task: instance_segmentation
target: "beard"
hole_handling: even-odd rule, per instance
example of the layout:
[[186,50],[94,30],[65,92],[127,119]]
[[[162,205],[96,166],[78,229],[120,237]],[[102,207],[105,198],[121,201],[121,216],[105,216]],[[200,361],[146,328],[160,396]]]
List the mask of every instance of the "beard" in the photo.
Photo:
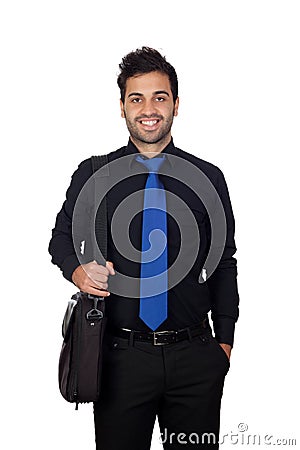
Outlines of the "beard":
[[[174,109],[172,113],[167,118],[157,114],[148,116],[138,116],[133,119],[129,119],[124,111],[124,115],[126,122],[127,127],[130,134],[134,139],[147,144],[155,144],[163,140],[170,132],[173,123],[174,117]],[[142,120],[146,120],[149,119],[159,119],[160,125],[157,130],[143,130],[139,128],[139,122]]]

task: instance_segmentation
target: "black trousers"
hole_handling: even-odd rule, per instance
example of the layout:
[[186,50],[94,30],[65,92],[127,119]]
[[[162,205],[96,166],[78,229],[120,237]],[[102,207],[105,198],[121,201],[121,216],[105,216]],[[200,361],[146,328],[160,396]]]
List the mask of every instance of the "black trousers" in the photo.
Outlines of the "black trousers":
[[224,380],[230,365],[226,354],[212,335],[211,329],[207,328],[201,336],[176,343],[153,347],[152,343],[138,342],[130,343],[127,339],[106,335],[104,345],[104,354],[101,398],[94,406],[94,418],[97,450],[149,450],[156,416],[159,422],[161,441],[165,450],[200,449],[218,449],[220,409]]

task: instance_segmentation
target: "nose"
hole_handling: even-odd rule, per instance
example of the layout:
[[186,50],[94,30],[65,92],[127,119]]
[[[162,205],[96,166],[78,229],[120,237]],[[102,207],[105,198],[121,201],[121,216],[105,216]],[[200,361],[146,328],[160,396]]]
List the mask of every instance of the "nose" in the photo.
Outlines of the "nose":
[[141,114],[146,116],[149,117],[156,114],[157,113],[156,106],[153,101],[152,99],[145,99],[142,107]]

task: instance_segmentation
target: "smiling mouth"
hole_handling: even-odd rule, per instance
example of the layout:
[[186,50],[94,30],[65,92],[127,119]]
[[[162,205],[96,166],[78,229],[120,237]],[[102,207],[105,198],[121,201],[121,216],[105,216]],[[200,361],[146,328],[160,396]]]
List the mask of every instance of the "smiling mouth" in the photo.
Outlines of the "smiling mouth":
[[153,126],[155,125],[160,121],[157,119],[153,120],[141,120],[140,123],[147,126]]
[[149,130],[153,130],[157,128],[160,121],[160,119],[142,119],[137,121],[142,125],[144,129]]

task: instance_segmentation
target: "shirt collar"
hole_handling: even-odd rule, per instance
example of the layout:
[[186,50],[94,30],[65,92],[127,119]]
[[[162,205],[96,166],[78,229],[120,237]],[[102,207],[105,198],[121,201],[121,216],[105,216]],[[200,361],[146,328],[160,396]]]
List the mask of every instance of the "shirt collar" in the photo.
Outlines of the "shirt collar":
[[[134,163],[139,164],[135,159],[136,154],[142,154],[131,140],[129,137],[128,145],[125,147],[124,152],[124,156],[130,155],[130,154],[134,156],[132,158],[128,158],[128,169],[131,170]],[[169,164],[170,168],[174,168],[175,160],[175,158],[168,158],[168,154],[172,155],[176,155],[176,148],[174,145],[172,137],[170,143],[158,154],[162,154],[166,155],[166,161],[164,161],[164,164]]]

